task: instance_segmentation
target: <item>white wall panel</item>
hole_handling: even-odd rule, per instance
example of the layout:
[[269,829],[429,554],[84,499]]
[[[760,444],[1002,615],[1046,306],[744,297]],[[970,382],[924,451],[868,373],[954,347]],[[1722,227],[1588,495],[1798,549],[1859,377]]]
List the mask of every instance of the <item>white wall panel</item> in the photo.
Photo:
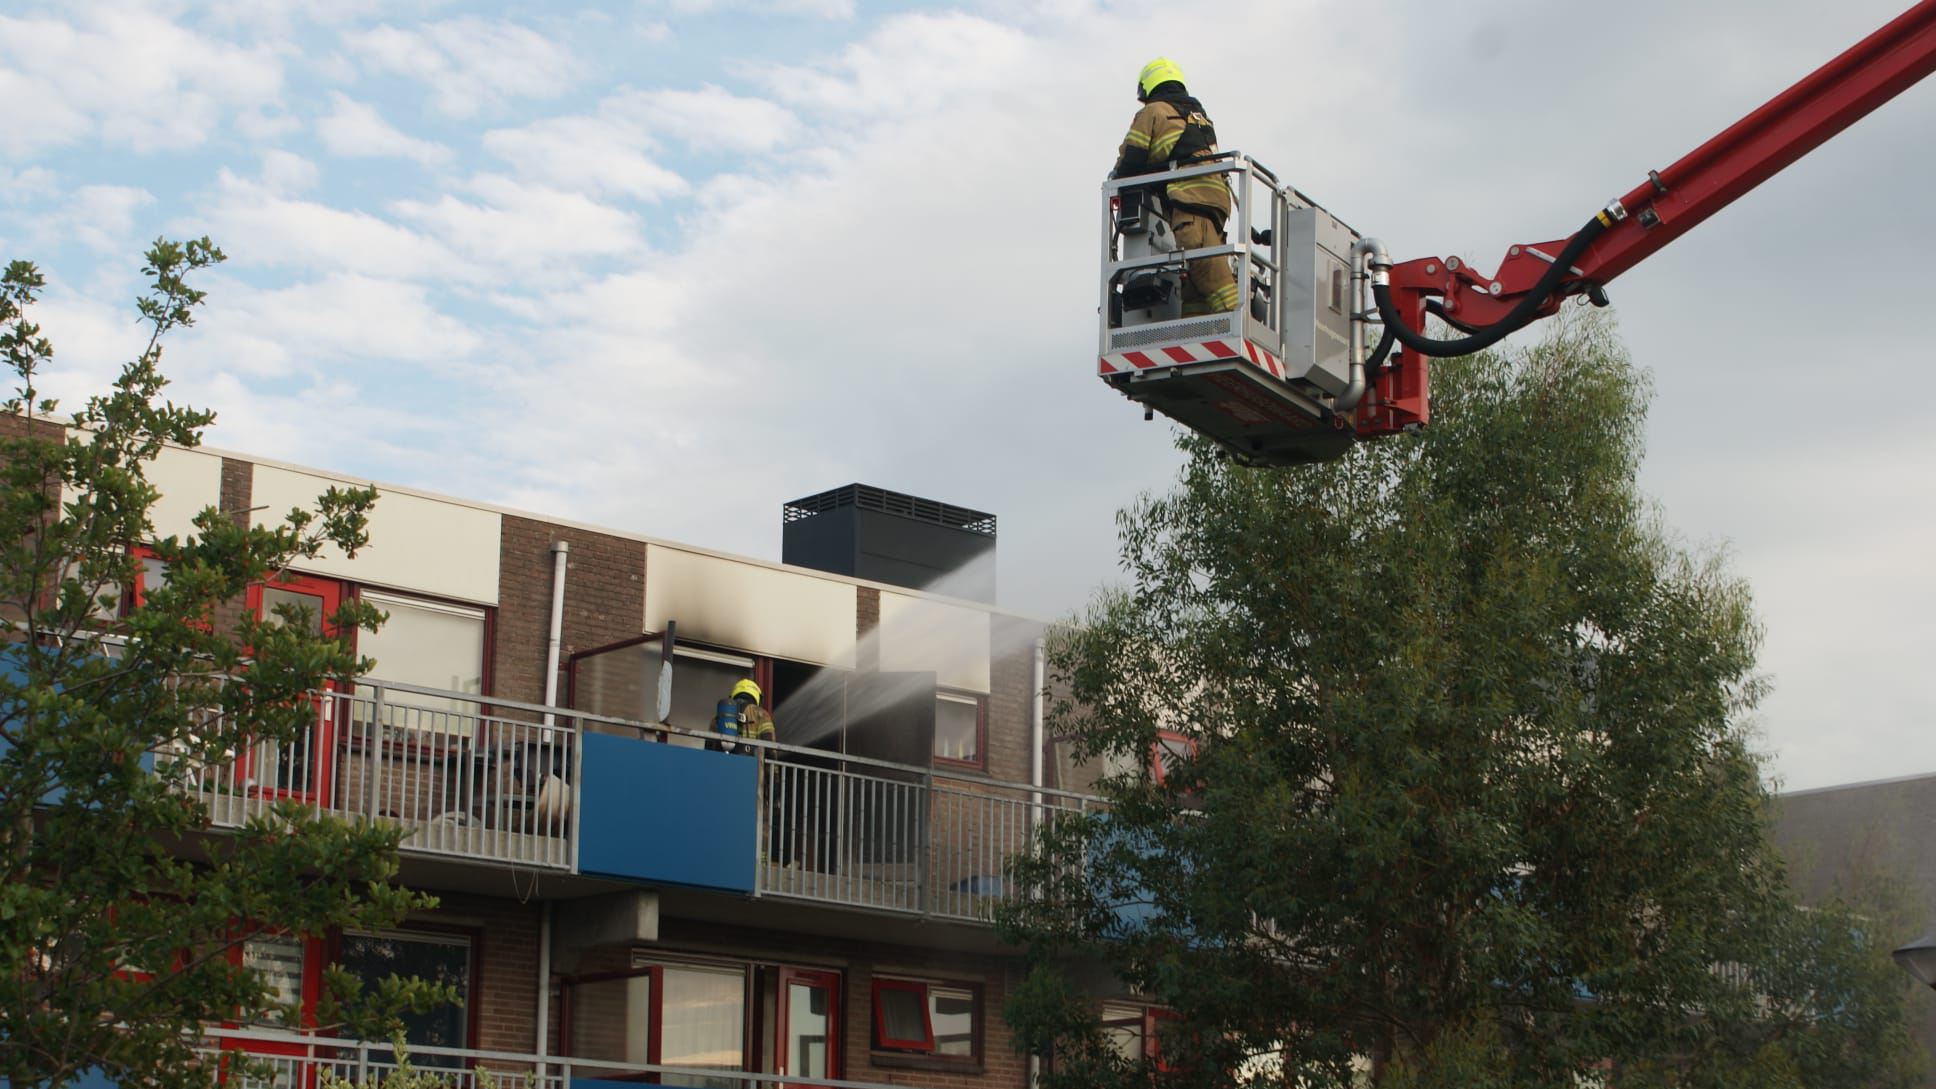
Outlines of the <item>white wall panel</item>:
[[853,662],[858,588],[848,583],[660,545],[647,546],[644,631],[662,631],[666,620],[677,621],[677,639],[737,648],[764,655],[823,665],[849,665]]
[[208,507],[220,507],[222,457],[196,450],[165,446],[157,458],[144,468],[146,478],[161,494],[150,512],[155,540],[171,536],[185,537],[195,532],[193,517]]
[[987,694],[990,690],[991,626],[988,612],[899,593],[881,592],[880,667],[883,671],[934,671],[939,685]]
[[[457,502],[380,489],[370,520],[370,545],[350,561],[332,547],[316,560],[300,564],[302,571],[489,605],[498,603],[501,515]],[[255,524],[278,524],[293,506],[312,511],[317,497],[331,486],[347,486],[356,482],[324,475],[256,464],[253,471],[252,506],[259,508],[252,516]]]

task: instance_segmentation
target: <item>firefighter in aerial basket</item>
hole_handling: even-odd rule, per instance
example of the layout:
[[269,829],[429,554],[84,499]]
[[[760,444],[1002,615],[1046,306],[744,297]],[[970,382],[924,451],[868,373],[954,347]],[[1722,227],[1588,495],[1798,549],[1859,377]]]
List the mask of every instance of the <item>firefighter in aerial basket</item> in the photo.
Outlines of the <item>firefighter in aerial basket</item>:
[[[1187,93],[1180,68],[1166,58],[1157,58],[1140,70],[1136,97],[1144,104],[1132,120],[1110,177],[1121,178],[1187,166],[1218,154],[1214,127],[1199,101]],[[1187,250],[1221,245],[1232,202],[1229,186],[1220,173],[1167,181],[1162,194],[1177,244]],[[1236,308],[1238,289],[1227,257],[1221,256],[1189,260],[1182,296],[1184,315],[1227,312]]]

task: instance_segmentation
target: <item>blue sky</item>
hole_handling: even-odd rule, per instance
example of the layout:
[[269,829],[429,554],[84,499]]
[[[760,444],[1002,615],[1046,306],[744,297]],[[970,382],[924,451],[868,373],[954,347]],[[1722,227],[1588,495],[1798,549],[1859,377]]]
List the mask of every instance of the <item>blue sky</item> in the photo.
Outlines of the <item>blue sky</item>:
[[[200,324],[168,348],[177,397],[219,411],[210,445],[769,559],[778,557],[782,502],[857,480],[999,514],[1002,603],[1041,616],[1065,613],[1114,573],[1115,510],[1175,474],[1170,432],[1094,380],[1098,184],[1132,111],[1132,74],[1158,52],[1178,60],[1230,146],[1248,151],[1400,258],[1456,253],[1490,269],[1510,244],[1554,238],[1894,15],[1902,1],[1631,0],[1616,12],[1536,1],[1225,0],[1180,19],[1176,4],[1071,0],[875,4],[857,0],[669,0],[534,7],[435,0],[267,0],[244,4],[16,0],[0,8],[0,257],[33,259],[51,281],[39,316],[57,344],[56,394],[84,397],[135,350],[139,252],[155,236],[212,236],[228,253]],[[1936,224],[1926,191],[1936,87],[1918,87],[1611,286],[1622,333],[1657,385],[1645,482],[1666,521],[1697,546],[1724,549],[1755,588],[1774,688],[1757,721],[1789,787],[1936,771],[1924,659],[1936,633],[1936,506],[1920,264]]]

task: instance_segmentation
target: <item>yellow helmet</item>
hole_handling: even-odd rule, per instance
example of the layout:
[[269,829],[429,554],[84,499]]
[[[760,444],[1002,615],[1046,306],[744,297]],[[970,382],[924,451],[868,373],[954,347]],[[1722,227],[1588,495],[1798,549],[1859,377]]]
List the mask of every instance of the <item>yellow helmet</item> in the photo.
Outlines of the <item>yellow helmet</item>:
[[747,696],[756,703],[760,702],[762,697],[761,691],[757,684],[749,679],[742,679],[735,684],[731,691],[731,698],[737,698],[743,695]]
[[1184,82],[1183,74],[1175,64],[1166,58],[1159,57],[1146,64],[1140,71],[1137,88],[1138,101],[1147,101],[1152,91],[1165,82],[1174,81],[1180,83]]

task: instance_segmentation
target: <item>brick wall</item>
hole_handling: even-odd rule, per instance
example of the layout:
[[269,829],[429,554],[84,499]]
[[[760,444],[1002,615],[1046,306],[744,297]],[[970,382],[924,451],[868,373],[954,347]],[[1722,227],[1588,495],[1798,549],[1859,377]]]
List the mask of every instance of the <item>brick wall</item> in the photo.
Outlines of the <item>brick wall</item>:
[[879,669],[880,652],[879,640],[867,638],[880,629],[880,592],[878,588],[862,586],[857,588],[856,601],[856,668],[863,671],[874,671]]
[[1031,724],[1035,703],[1034,678],[1034,645],[1046,629],[1038,622],[994,614],[991,618],[992,654],[990,664],[991,689],[987,713],[988,775],[1009,782],[1028,783],[1031,765]]
[[224,457],[221,466],[219,509],[240,527],[246,528],[249,524],[252,501],[253,463]]
[[[502,519],[499,602],[494,637],[493,694],[522,702],[542,703],[553,577],[552,542],[561,540],[569,543],[560,669],[572,653],[639,635],[644,611],[645,544],[585,530],[506,515]],[[565,688],[561,677],[558,698],[563,701]]]
[[472,990],[475,1035],[471,1047],[482,1050],[529,1052],[536,1050],[537,965],[540,905],[505,897],[488,897],[470,893],[440,892],[438,909],[413,917],[412,921],[462,927],[476,931],[476,967]]

